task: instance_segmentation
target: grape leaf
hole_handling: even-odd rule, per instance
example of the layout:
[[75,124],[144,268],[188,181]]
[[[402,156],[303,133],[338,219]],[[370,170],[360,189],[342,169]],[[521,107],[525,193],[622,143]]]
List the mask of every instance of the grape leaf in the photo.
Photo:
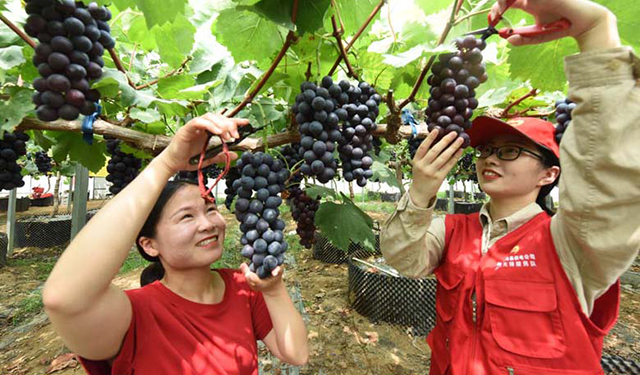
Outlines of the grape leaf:
[[161,58],[163,62],[174,68],[178,67],[190,52],[195,40],[194,35],[196,30],[194,26],[188,21],[184,15],[180,14],[176,17],[176,22],[153,27],[152,31],[155,36]]
[[[336,4],[339,10],[347,35],[354,33],[362,26],[379,1],[377,0],[336,0]],[[330,15],[336,14],[334,10],[330,10],[325,16],[325,29],[332,30],[331,23],[328,19]],[[370,29],[373,22],[371,22],[367,29]]]
[[530,80],[532,86],[538,89],[552,91],[558,90],[563,91],[566,84],[566,80],[564,72],[564,57],[577,52],[576,43],[568,38],[562,39],[538,45],[524,46],[515,47],[510,49],[508,60],[511,67],[511,78],[514,79],[520,78],[524,80]]
[[305,184],[305,191],[307,195],[314,199],[317,199],[321,197],[329,197],[333,199],[338,199],[337,193],[332,189],[327,188],[323,186],[311,184]]
[[330,0],[299,0],[296,22],[297,30],[299,35],[303,35],[306,33],[312,33],[316,32],[323,27],[323,18],[330,4]]
[[13,131],[14,127],[21,123],[24,117],[34,110],[34,106],[31,101],[32,91],[22,88],[20,88],[10,96],[9,100],[4,100],[0,101],[0,131]]
[[[157,0],[134,0],[135,3],[142,12],[146,20],[147,26],[152,27],[155,25],[162,25],[166,23],[173,23],[179,15],[184,15],[186,3],[189,1],[185,0],[163,0],[160,5]],[[181,27],[180,22],[176,22],[178,27]]]
[[8,70],[14,67],[22,64],[26,61],[23,55],[22,48],[19,46],[14,45],[6,48],[0,48],[0,69]]
[[229,50],[236,61],[257,60],[259,65],[269,65],[271,57],[281,48],[283,41],[280,28],[274,23],[255,13],[245,10],[228,9],[221,12],[217,19],[213,24],[213,31],[222,43],[226,45]]
[[82,134],[78,133],[64,132],[47,132],[51,136],[56,140],[52,152],[53,159],[60,163],[66,160],[67,156],[73,161],[77,161],[86,167],[91,171],[95,173],[99,172],[105,164],[106,160],[105,156],[106,148],[105,142],[94,137],[93,141],[93,145],[88,145],[83,139]]
[[371,168],[373,173],[372,181],[382,182],[388,184],[389,186],[396,187],[400,190],[400,185],[397,178],[396,179],[395,171],[392,170],[384,164],[377,161],[374,161]]
[[343,250],[347,252],[350,242],[359,243],[370,250],[374,250],[375,237],[372,230],[373,224],[373,220],[359,208],[347,197],[342,193],[343,203],[339,204],[332,202],[323,202],[316,213],[315,218],[315,224],[321,233],[327,237],[331,243]]
[[160,114],[157,110],[149,109],[144,110],[137,108],[132,108],[130,112],[129,116],[133,119],[139,120],[147,124],[156,122],[161,120]]

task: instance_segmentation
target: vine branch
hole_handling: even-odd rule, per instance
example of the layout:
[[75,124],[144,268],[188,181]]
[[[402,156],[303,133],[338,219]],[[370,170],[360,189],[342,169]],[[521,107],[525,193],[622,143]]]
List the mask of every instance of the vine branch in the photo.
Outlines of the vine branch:
[[[356,33],[350,41],[345,48],[345,51],[348,52],[355,42],[368,26],[375,16],[380,10],[384,4],[386,0],[381,0],[372,11],[364,23]],[[341,53],[330,70],[328,74],[329,76],[333,75],[333,74],[342,60],[343,56]]]
[[343,30],[339,30],[337,25],[335,16],[332,16],[331,19],[333,30],[334,30],[333,35],[336,39],[339,51],[347,66],[349,76],[359,80],[358,76],[354,71],[348,59],[346,51],[342,42],[341,33],[342,35]]
[[129,86],[136,90],[136,86],[127,73],[120,59],[113,48],[107,50],[109,53],[117,69],[124,74],[127,79]]
[[[262,77],[258,83],[245,97],[241,103],[228,113],[225,113],[227,117],[233,117],[243,109],[247,105],[252,102],[256,95],[257,95],[273,73],[291,45],[296,39],[295,35],[293,31],[289,31],[286,38],[285,42],[277,56],[274,60],[269,68]],[[298,4],[298,0],[294,0],[292,15],[292,22],[295,23],[297,14]]]
[[[435,60],[436,56],[434,53],[429,59],[427,63],[423,69],[412,90],[409,96],[404,101],[400,103],[398,107],[400,110],[414,100],[417,93],[421,85]],[[454,21],[456,16],[459,11],[464,0],[457,0],[453,7],[448,21],[437,43],[437,46],[442,45],[446,39],[449,33],[454,25]]]
[[517,99],[506,107],[501,113],[501,117],[507,117],[510,110],[525,100],[530,97],[532,97],[538,94],[538,89],[534,88],[526,94],[521,97]]
[[489,13],[491,9],[489,8],[487,9],[486,9],[470,13],[467,14],[461,17],[456,19],[454,22],[454,26],[459,24],[467,19],[477,15],[488,13]]
[[13,31],[30,46],[34,49],[35,49],[37,45],[31,38],[4,16],[4,15],[0,14],[0,20],[1,20]]

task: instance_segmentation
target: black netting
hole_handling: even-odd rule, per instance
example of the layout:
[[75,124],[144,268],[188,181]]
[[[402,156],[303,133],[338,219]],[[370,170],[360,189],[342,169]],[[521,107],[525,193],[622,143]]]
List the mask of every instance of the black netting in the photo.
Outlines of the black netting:
[[[46,248],[66,245],[70,240],[72,215],[56,215],[54,218],[47,215],[42,216],[33,216],[17,220],[16,223],[16,229],[15,248],[30,247]],[[90,210],[87,214],[87,221],[98,212]]]
[[610,355],[604,354],[601,359],[601,364],[604,371],[607,375],[627,374],[636,375],[640,374],[640,364],[632,360],[621,357],[617,355]]
[[[360,314],[367,317],[374,322],[383,321],[389,323],[412,328],[414,335],[427,335],[435,325],[436,313],[435,307],[436,279],[432,278],[413,279],[401,276],[394,270],[387,266],[383,267],[374,267],[361,263],[357,260],[351,259],[348,265],[348,296],[351,306]],[[388,273],[382,273],[386,269]]]
[[337,264],[346,263],[350,257],[366,258],[370,256],[381,255],[380,248],[380,231],[378,223],[374,223],[375,246],[375,250],[368,249],[359,243],[350,243],[347,252],[344,251],[335,246],[324,236],[317,231],[314,235],[313,258],[328,263]]

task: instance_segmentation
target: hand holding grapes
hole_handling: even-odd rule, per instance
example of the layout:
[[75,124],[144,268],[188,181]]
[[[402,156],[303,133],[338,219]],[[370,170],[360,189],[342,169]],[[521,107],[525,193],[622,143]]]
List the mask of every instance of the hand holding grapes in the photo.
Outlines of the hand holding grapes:
[[[221,136],[226,143],[234,138],[239,138],[239,134],[237,128],[248,124],[248,120],[244,119],[236,119],[214,114],[205,114],[205,115],[195,118],[186,123],[176,134],[167,148],[157,157],[162,160],[169,169],[174,173],[183,170],[191,170],[196,169],[196,166],[189,164],[189,159],[195,155],[199,154],[208,138],[207,131],[217,136]],[[218,155],[205,161],[203,166],[224,162],[225,158],[223,154]],[[235,153],[230,153],[232,161],[238,157]]]
[[[507,40],[514,45],[537,44],[569,36],[575,38],[583,52],[590,50],[616,47],[620,45],[615,16],[606,8],[589,0],[516,0],[511,7],[521,9],[533,15],[536,19],[536,24],[546,24],[564,18],[568,19],[572,23],[568,29],[555,33],[525,38],[519,35],[510,36]],[[490,16],[493,19],[507,7],[507,0],[498,0],[491,10]]]
[[282,279],[284,271],[283,266],[277,266],[271,273],[271,277],[266,278],[262,279],[255,273],[251,271],[249,267],[246,263],[242,263],[240,267],[240,271],[244,274],[248,284],[253,290],[267,294],[278,289],[280,287],[284,285]]
[[438,135],[439,131],[435,130],[430,132],[428,136],[422,143],[416,152],[413,162],[413,180],[409,191],[410,197],[413,203],[420,207],[427,207],[433,197],[435,197],[444,179],[452,168],[453,168],[464,151],[461,147],[464,142],[463,138],[457,136],[457,132],[452,132],[448,134],[432,146]]

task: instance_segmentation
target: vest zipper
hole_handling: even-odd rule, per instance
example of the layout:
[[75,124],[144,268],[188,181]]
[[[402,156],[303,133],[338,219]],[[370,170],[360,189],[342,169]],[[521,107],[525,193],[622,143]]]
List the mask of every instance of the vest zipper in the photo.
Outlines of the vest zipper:
[[509,367],[506,368],[509,374],[510,375],[515,375],[515,372],[513,368]]

